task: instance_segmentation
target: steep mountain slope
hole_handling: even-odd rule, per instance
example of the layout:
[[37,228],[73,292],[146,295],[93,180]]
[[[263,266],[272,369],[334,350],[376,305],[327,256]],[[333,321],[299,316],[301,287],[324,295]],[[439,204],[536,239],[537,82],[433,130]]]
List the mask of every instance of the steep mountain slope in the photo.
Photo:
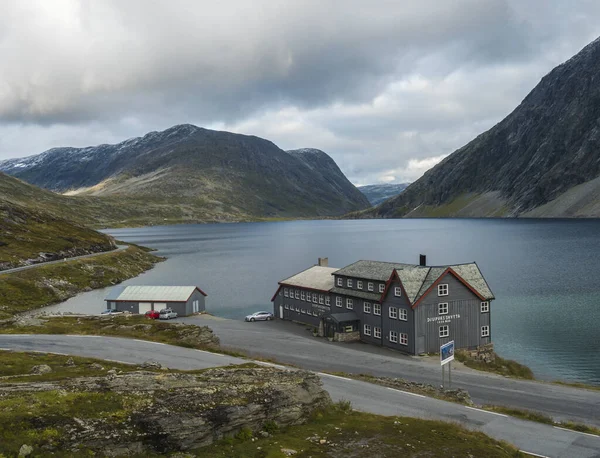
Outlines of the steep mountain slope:
[[501,122],[443,160],[396,198],[385,202],[375,209],[364,212],[358,217],[447,216],[600,216],[600,183],[593,181],[600,173],[600,38],[586,47],[578,54],[546,75],[516,109]]
[[[43,261],[81,255],[94,252],[106,251],[115,247],[110,237],[92,230],[69,222],[45,210],[45,202],[52,206],[59,206],[60,197],[21,182],[0,172],[0,270],[6,269]],[[64,207],[66,214],[70,212],[65,202]]]
[[372,206],[376,206],[390,198],[398,195],[406,189],[411,183],[392,184],[394,183],[386,183],[383,184],[359,186],[358,188],[367,198]]
[[318,162],[327,164],[327,170],[321,170],[312,166],[295,154],[288,154],[269,141],[257,137],[209,130],[190,125],[179,125],[161,132],[152,132],[140,138],[134,138],[118,144],[84,148],[55,148],[34,157],[0,162],[0,170],[36,185],[53,191],[79,195],[114,196],[124,199],[139,198],[151,206],[158,202],[166,204],[187,206],[193,210],[203,209],[216,217],[264,216],[317,216],[336,215],[368,207],[367,202],[356,188],[346,180],[330,158],[323,153]]

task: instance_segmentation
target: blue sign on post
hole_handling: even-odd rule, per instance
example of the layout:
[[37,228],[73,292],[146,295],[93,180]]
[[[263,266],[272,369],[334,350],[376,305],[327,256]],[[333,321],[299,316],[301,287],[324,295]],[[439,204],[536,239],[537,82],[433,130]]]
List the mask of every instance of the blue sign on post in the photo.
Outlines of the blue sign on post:
[[451,341],[447,343],[440,346],[440,356],[441,364],[442,366],[448,363],[453,360],[454,360],[454,341]]

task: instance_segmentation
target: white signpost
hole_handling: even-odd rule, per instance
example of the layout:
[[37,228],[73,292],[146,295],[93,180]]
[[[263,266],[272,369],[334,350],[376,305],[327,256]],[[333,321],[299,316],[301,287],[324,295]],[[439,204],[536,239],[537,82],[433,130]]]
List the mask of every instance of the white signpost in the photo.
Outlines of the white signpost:
[[449,388],[451,388],[451,361],[454,360],[454,342],[453,340],[449,342],[440,346],[440,361],[442,368],[442,387],[444,386],[445,378],[445,373],[444,366],[448,363],[449,371]]

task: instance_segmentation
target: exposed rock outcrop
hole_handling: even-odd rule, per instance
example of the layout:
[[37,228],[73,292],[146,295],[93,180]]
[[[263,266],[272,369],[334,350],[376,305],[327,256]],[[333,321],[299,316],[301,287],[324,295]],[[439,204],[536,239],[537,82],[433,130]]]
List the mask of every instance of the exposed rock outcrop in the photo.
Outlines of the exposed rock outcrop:
[[198,374],[135,372],[104,377],[77,378],[59,382],[3,384],[0,388],[0,399],[26,395],[34,398],[39,392],[56,392],[59,397],[74,393],[95,393],[123,406],[120,411],[87,417],[83,414],[58,420],[50,413],[37,417],[35,424],[39,430],[50,427],[59,429],[61,440],[53,446],[47,444],[45,451],[59,450],[63,451],[87,449],[108,456],[120,456],[127,453],[163,453],[189,450],[210,444],[214,441],[244,430],[260,431],[269,421],[283,427],[303,423],[313,411],[330,403],[329,395],[323,389],[318,375],[300,371],[280,371],[269,368],[210,368]]

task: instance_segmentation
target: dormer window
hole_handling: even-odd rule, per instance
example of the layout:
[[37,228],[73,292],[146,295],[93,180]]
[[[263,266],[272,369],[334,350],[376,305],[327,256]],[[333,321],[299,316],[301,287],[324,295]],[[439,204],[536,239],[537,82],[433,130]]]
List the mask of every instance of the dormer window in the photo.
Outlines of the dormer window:
[[368,282],[368,291],[374,291],[374,286],[373,282]]
[[383,284],[379,284],[379,293],[383,293],[385,290],[385,284],[381,283]]
[[353,286],[353,280],[351,279],[347,279],[347,287],[352,288]]
[[363,281],[358,280],[357,283],[357,289],[361,289],[362,291],[363,287]]
[[337,286],[338,286],[342,287],[343,285],[343,279],[340,277],[338,277],[337,280]]

